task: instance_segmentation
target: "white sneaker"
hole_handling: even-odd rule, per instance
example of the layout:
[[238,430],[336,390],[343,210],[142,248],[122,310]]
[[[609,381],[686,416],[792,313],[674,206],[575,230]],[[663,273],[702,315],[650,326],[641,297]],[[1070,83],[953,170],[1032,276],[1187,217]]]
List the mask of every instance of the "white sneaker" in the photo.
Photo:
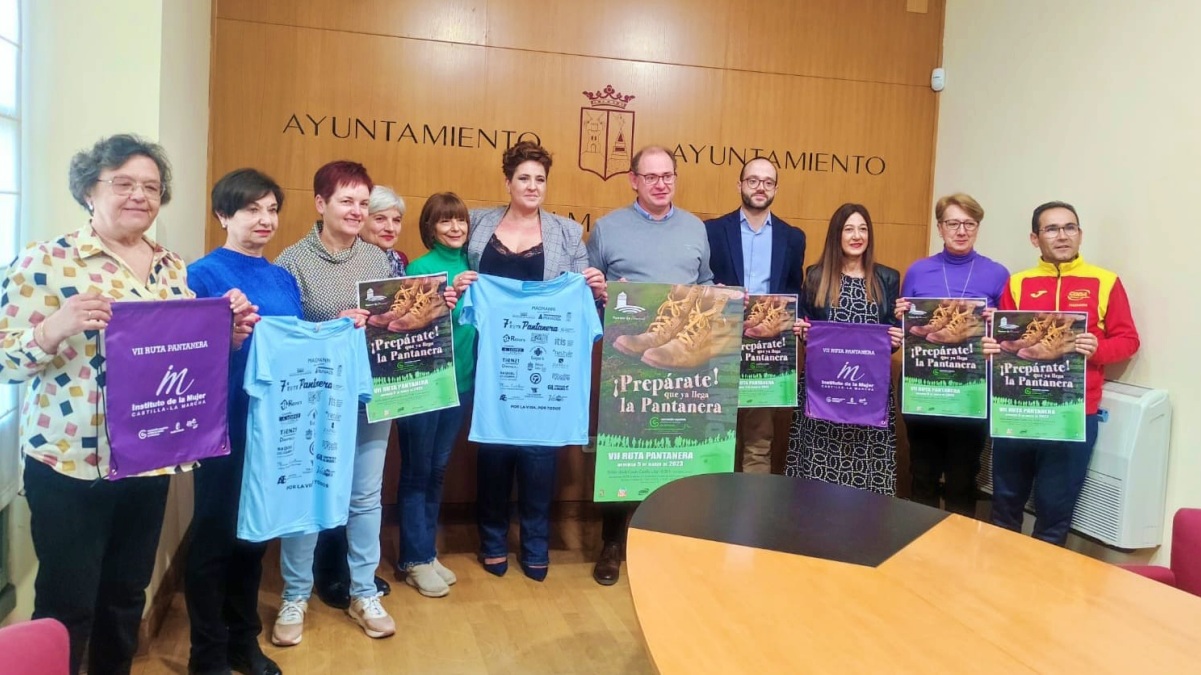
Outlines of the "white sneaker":
[[406,583],[415,588],[424,596],[434,598],[446,596],[450,591],[449,586],[437,571],[433,564],[419,564],[409,568],[405,578]]
[[349,617],[356,621],[368,636],[376,639],[392,636],[395,632],[395,623],[383,607],[380,601],[380,596],[374,596],[353,598],[350,607],[346,610]]
[[437,573],[447,585],[454,585],[457,581],[457,577],[454,572],[447,568],[436,558],[432,561],[432,565]]
[[283,601],[275,623],[271,638],[272,643],[277,646],[293,646],[301,643],[305,615],[307,611],[307,599]]

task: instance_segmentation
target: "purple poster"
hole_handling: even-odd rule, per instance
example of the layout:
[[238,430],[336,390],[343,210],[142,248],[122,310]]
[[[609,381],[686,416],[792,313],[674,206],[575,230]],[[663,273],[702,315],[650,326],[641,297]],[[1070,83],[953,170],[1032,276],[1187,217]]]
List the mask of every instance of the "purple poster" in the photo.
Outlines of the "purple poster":
[[814,321],[808,331],[804,372],[806,389],[805,414],[812,418],[840,423],[887,428],[891,345],[886,324],[860,324]]
[[111,457],[110,480],[229,453],[227,416],[228,376],[232,319],[228,298],[112,303],[112,319],[104,334],[105,380],[105,406]]

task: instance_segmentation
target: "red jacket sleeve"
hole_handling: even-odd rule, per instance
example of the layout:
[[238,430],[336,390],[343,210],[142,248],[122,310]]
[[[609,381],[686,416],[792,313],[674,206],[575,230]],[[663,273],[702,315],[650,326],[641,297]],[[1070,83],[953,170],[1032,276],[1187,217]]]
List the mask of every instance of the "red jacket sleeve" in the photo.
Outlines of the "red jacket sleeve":
[[1110,294],[1105,319],[1105,329],[1103,334],[1097,334],[1098,346],[1090,361],[1103,365],[1117,363],[1129,359],[1140,347],[1140,339],[1132,315],[1127,294],[1119,279],[1115,282]]

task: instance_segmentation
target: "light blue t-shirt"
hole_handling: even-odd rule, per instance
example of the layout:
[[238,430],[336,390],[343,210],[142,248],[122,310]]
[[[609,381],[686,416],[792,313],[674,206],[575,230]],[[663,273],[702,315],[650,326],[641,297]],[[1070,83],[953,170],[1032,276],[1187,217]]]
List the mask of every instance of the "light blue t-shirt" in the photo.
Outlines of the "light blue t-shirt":
[[372,387],[365,335],[348,317],[314,324],[294,317],[267,316],[255,326],[243,387],[248,395],[247,441],[237,533],[239,539],[259,542],[286,535],[310,533],[342,525],[347,521],[354,463],[359,404],[371,400]]
[[474,407],[469,439],[481,443],[554,447],[587,443],[593,342],[602,336],[602,328],[591,291],[581,274],[567,273],[549,281],[528,282],[480,274],[463,297],[460,323],[474,325],[479,334]]

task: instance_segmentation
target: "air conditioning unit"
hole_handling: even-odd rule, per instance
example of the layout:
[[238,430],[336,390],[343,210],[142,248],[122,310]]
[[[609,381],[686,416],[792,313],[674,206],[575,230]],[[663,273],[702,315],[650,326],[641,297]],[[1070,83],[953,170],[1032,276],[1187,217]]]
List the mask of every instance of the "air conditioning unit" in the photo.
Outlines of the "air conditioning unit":
[[[1072,521],[1073,530],[1115,547],[1125,549],[1149,548],[1162,544],[1163,536],[1171,413],[1167,392],[1108,380],[1104,385],[1100,407],[1101,421],[1097,441]],[[992,495],[992,450],[990,442],[984,451],[977,483],[982,491]],[[1033,513],[1033,498],[1025,508]]]

